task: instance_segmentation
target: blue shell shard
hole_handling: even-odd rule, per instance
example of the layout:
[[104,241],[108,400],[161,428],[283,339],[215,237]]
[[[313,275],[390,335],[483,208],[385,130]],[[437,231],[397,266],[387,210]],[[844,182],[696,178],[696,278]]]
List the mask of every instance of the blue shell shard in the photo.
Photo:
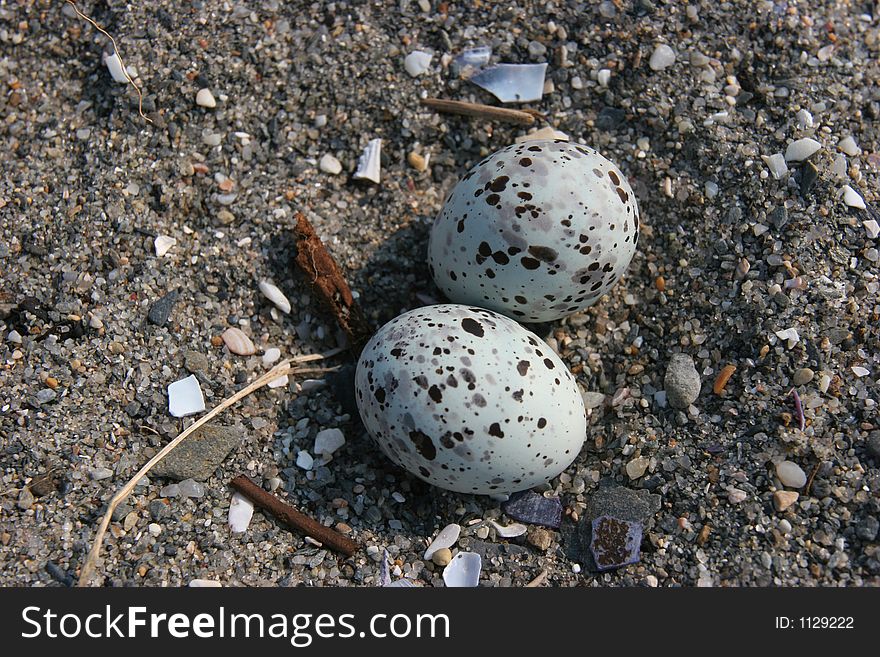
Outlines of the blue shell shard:
[[607,571],[638,562],[640,558],[640,546],[644,529],[640,523],[623,520],[609,516],[600,516],[592,521],[592,537],[590,546],[598,571]]
[[557,529],[561,526],[562,506],[559,498],[546,498],[532,491],[523,491],[512,495],[508,501],[502,505],[502,509],[509,517],[522,522],[544,526]]
[[541,64],[499,64],[482,70],[471,78],[470,81],[493,94],[503,103],[522,103],[540,100],[543,94],[544,82],[547,63]]

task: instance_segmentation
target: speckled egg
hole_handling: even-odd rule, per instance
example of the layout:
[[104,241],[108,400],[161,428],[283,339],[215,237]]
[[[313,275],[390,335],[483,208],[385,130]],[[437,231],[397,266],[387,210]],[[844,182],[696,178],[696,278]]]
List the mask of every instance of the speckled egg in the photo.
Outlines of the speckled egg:
[[356,373],[356,399],[365,428],[389,458],[421,479],[442,488],[464,493],[483,494],[511,493],[545,483],[563,471],[578,455],[586,436],[586,413],[576,382],[560,359],[541,339],[507,317],[485,309],[452,304],[442,304],[409,311],[384,325],[371,339],[361,354]]
[[639,214],[635,196],[618,168],[592,148],[562,140],[525,142],[501,149],[471,169],[454,188],[432,228],[429,246],[429,263],[434,280],[452,301],[490,308],[525,322],[552,321],[591,306],[621,278],[634,255],[639,232]]

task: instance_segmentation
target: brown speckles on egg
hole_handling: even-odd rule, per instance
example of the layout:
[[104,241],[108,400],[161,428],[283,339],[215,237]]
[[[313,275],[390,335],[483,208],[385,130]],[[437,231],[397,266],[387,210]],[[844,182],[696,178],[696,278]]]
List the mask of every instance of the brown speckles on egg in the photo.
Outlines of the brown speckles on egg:
[[483,337],[485,333],[484,332],[483,326],[480,322],[470,318],[464,318],[461,322],[462,328],[467,332],[477,337]]

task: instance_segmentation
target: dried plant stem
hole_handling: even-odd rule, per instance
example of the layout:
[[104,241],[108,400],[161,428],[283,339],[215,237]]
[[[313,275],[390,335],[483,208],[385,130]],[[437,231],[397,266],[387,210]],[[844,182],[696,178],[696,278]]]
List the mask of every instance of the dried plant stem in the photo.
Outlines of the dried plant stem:
[[421,100],[422,105],[441,112],[458,114],[502,121],[524,125],[533,125],[536,119],[535,114],[529,111],[498,107],[468,102],[435,98],[427,98]]
[[111,499],[96,533],[92,547],[82,567],[78,583],[79,586],[87,586],[93,576],[104,538],[115,510],[129,495],[139,480],[143,477],[192,433],[237,402],[276,379],[290,373],[314,373],[315,369],[298,369],[297,364],[327,359],[341,352],[343,349],[335,349],[323,354],[309,355],[283,361],[238,392],[223,401],[172,440],[140,469]]
[[138,111],[141,117],[149,123],[154,122],[143,113],[143,94],[140,88],[130,76],[124,63],[124,61],[113,37],[90,17],[82,13],[77,6],[72,0],[65,0],[79,17],[88,22],[97,30],[108,38],[113,46],[114,52],[119,60],[122,71],[128,81],[134,88],[138,94],[139,104]]

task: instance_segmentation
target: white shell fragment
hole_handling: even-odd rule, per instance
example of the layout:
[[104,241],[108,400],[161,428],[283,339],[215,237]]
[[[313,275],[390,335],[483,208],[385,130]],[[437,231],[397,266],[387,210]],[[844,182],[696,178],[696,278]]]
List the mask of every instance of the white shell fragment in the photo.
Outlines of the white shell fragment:
[[266,349],[262,357],[262,361],[264,365],[268,366],[273,364],[280,359],[281,355],[281,350],[276,347],[271,347]]
[[169,413],[175,417],[183,417],[201,412],[205,410],[205,400],[198,381],[194,374],[190,376],[178,381],[172,383],[168,385]]
[[481,569],[481,558],[479,554],[473,553],[459,552],[446,567],[443,573],[444,584],[448,587],[474,587],[478,586]]
[[773,177],[778,180],[788,172],[785,158],[782,154],[778,153],[768,156],[762,156],[762,160],[764,161]]
[[503,526],[494,521],[490,521],[490,524],[495,530],[498,535],[503,538],[514,538],[522,535],[527,532],[527,528],[525,525],[518,523],[513,523],[507,526]]
[[866,205],[862,197],[849,185],[845,185],[841,188],[840,193],[846,206],[854,207],[860,209],[866,209]]
[[252,355],[256,352],[256,348],[250,338],[239,329],[235,327],[229,327],[221,336],[222,340],[230,351],[238,355]]
[[155,238],[154,243],[155,252],[157,257],[162,257],[167,254],[172,247],[177,243],[176,239],[172,237],[164,235],[160,235]]
[[873,239],[877,238],[880,233],[880,226],[876,220],[870,219],[871,220],[864,221],[863,225],[866,230],[869,239]]
[[211,91],[206,88],[202,88],[197,92],[195,101],[197,105],[208,108],[212,108],[216,107],[216,101]]
[[675,63],[676,55],[673,49],[667,44],[658,44],[653,52],[649,61],[649,67],[654,71],[660,71]]
[[285,374],[272,380],[266,386],[272,389],[278,388],[285,387],[289,384],[289,378],[287,374]]
[[838,149],[847,155],[854,157],[860,155],[861,150],[852,136],[847,136],[839,141],[837,145]]
[[270,301],[280,310],[288,315],[291,310],[291,306],[290,302],[281,290],[272,283],[266,280],[264,280],[259,283],[259,288],[263,295]]
[[301,468],[305,470],[310,470],[314,463],[314,459],[307,451],[303,450],[298,453],[296,460],[296,465]]
[[121,83],[128,83],[128,78],[126,72],[118,55],[114,52],[105,57],[104,62],[108,69],[114,81]]
[[376,183],[380,183],[380,163],[382,138],[375,138],[368,143],[359,159],[357,168],[352,177],[355,179],[365,179]]
[[786,340],[789,349],[793,348],[800,340],[798,332],[795,328],[790,328],[775,332],[776,337],[781,340]]
[[222,588],[222,583],[218,581],[214,580],[202,579],[195,579],[190,582],[188,586],[194,588]]
[[803,138],[790,143],[787,148],[785,154],[785,162],[799,162],[807,159],[821,149],[821,144],[816,140],[809,138]]
[[314,449],[315,454],[323,454],[329,456],[331,455],[345,444],[346,441],[343,432],[337,428],[332,428],[319,431],[315,438]]
[[428,561],[433,557],[434,553],[441,549],[450,548],[458,541],[462,529],[460,525],[452,523],[442,529],[428,547],[423,556],[423,560]]
[[501,64],[484,69],[472,77],[470,81],[496,96],[501,103],[522,103],[540,100],[543,94],[547,63],[540,64]]
[[428,71],[433,57],[430,53],[416,50],[408,54],[404,61],[404,65],[405,69],[410,76],[416,77]]
[[246,531],[251,521],[254,511],[253,503],[239,492],[234,493],[230,502],[228,517],[228,523],[233,533],[241,533]]
[[870,374],[869,370],[863,367],[859,366],[854,366],[850,368],[856,376],[860,378],[866,376]]

